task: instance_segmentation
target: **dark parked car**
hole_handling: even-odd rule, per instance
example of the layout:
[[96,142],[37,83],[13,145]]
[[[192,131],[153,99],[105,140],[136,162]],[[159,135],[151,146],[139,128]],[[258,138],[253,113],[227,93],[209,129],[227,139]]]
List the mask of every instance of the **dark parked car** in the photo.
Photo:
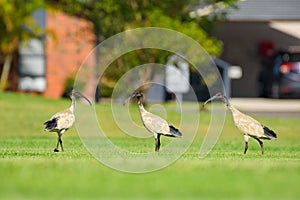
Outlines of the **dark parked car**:
[[263,69],[260,74],[259,80],[260,84],[260,96],[265,97],[281,98],[282,97],[300,97],[300,52],[295,52],[279,51],[273,56],[263,61]]

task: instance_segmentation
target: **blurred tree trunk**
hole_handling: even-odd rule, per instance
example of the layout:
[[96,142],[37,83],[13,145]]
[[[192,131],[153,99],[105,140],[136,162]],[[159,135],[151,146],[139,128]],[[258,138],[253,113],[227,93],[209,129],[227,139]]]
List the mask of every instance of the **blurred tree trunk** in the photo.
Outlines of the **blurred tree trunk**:
[[5,56],[3,68],[1,75],[0,84],[0,91],[3,91],[7,86],[8,77],[11,66],[12,60],[12,56],[13,58],[12,54],[9,54]]
[[6,87],[14,53],[18,50],[20,41],[25,42],[34,37],[38,37],[44,35],[44,29],[40,27],[36,20],[32,16],[33,12],[39,9],[43,9],[46,5],[44,1],[0,1],[0,49],[0,53],[4,58],[4,63],[3,68],[0,79],[0,90],[4,90]]

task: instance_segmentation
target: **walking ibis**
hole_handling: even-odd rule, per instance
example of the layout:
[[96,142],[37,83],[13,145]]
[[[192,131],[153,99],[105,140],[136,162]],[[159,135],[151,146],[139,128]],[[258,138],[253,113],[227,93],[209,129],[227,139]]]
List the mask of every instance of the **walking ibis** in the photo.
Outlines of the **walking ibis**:
[[159,151],[161,143],[160,142],[160,136],[162,135],[170,137],[182,137],[182,134],[178,129],[171,125],[165,120],[158,116],[146,111],[142,103],[143,95],[140,91],[135,91],[128,99],[128,101],[136,96],[141,118],[144,126],[147,130],[153,134],[155,141],[155,151]]
[[88,98],[87,98],[79,92],[73,89],[71,92],[70,97],[72,101],[71,106],[67,109],[57,113],[52,116],[49,120],[44,123],[45,127],[44,131],[55,132],[58,134],[58,139],[56,147],[53,152],[59,152],[59,148],[58,150],[59,144],[61,148],[61,151],[64,151],[61,138],[63,133],[67,130],[73,125],[75,121],[75,117],[74,113],[76,102],[76,96],[78,97],[82,97],[91,105],[92,105]]
[[261,124],[256,120],[249,116],[242,113],[231,105],[227,97],[220,93],[217,93],[217,94],[206,101],[203,106],[210,101],[214,100],[215,99],[221,99],[226,105],[231,112],[233,117],[234,122],[237,128],[244,134],[244,138],[245,144],[244,154],[246,154],[248,147],[248,143],[249,137],[251,137],[257,140],[260,145],[262,154],[264,154],[264,150],[263,143],[260,139],[265,139],[269,140],[273,139],[277,139],[277,137],[276,133],[267,127]]

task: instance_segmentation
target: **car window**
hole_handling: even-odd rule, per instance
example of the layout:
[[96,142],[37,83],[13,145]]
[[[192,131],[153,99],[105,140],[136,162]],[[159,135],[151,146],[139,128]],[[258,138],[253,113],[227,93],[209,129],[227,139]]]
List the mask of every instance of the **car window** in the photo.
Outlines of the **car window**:
[[300,53],[296,53],[294,54],[290,54],[289,58],[289,62],[296,62],[300,61]]

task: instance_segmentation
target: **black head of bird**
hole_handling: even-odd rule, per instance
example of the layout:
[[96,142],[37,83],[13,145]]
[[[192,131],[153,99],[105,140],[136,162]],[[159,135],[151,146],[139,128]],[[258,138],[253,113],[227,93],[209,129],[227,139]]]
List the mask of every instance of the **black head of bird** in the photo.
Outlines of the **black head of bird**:
[[124,102],[123,105],[124,105],[132,99],[135,98],[137,98],[138,101],[141,101],[143,97],[143,93],[139,91],[136,91],[130,95]]
[[215,99],[220,99],[228,106],[230,106],[230,104],[227,97],[225,96],[220,92],[216,94],[210,98],[206,101],[204,102],[203,107],[209,102]]
[[139,91],[135,91],[130,97],[130,99],[137,97],[136,98],[138,99],[143,98],[143,93]]

